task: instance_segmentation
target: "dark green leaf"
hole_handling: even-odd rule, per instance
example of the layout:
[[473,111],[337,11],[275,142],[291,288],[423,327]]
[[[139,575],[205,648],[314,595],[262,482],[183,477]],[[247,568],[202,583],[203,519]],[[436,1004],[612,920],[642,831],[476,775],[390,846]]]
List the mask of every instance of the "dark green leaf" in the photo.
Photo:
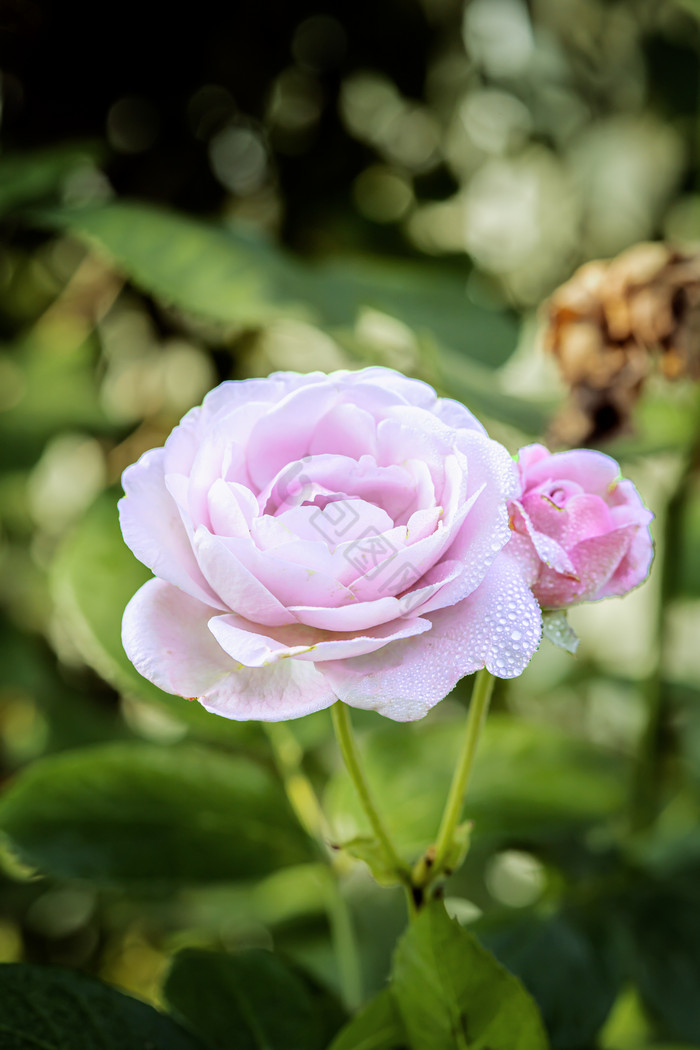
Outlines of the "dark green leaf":
[[252,949],[230,955],[190,949],[176,955],[165,986],[165,995],[175,1015],[213,1050],[325,1050],[343,1020],[342,1011],[331,995],[294,967],[267,951]]
[[501,929],[485,930],[479,938],[513,974],[519,977],[538,1004],[549,1033],[553,1050],[588,1050],[605,1021],[619,992],[620,975],[611,934],[611,923],[590,922],[579,915],[560,914],[548,918],[530,917],[513,920]]
[[448,917],[442,904],[436,901],[424,909],[400,942],[396,954],[391,990],[404,1024],[412,1050],[497,1050],[547,1050],[547,1039],[536,1005],[517,979],[506,971],[473,936]]
[[204,1050],[203,1044],[190,1035],[171,1019],[148,1005],[79,973],[48,967],[12,964],[0,965],[0,1046],[5,1050]]
[[294,818],[281,787],[268,770],[243,756],[229,756],[201,747],[183,744],[168,748],[117,743],[43,759],[16,776],[0,801],[0,825],[24,862],[56,877],[92,879],[103,883],[209,883],[252,878],[290,864],[302,863],[314,857],[313,848]]
[[404,1050],[407,1044],[402,1025],[390,991],[386,989],[374,997],[339,1033],[328,1050]]
[[52,573],[53,594],[60,613],[64,617],[85,660],[120,691],[138,696],[163,706],[178,720],[186,722],[201,736],[250,743],[260,736],[259,726],[252,723],[236,723],[208,713],[198,704],[168,695],[142,677],[128,660],[121,643],[121,624],[124,608],[133,595],[152,575],[132,554],[125,544],[119,526],[116,503],[120,493],[107,492],[99,498],[64,542],[54,562]]
[[629,927],[628,967],[646,1006],[659,1025],[662,1035],[671,1040],[685,1040],[694,1045],[700,1043],[700,915],[700,899],[697,893],[690,893],[687,885],[680,878],[678,883],[650,883],[626,902],[625,914]]
[[[618,812],[624,798],[627,769],[621,760],[592,745],[548,726],[517,721],[507,716],[491,716],[486,726],[476,758],[464,815],[474,821],[473,838],[484,834],[539,837],[547,836],[603,819]],[[453,721],[414,725],[384,724],[361,738],[361,749],[370,781],[379,799],[391,833],[407,856],[424,850],[436,833],[459,747],[464,724]],[[339,768],[327,791],[327,811],[346,833],[364,835],[370,831],[345,771]]]

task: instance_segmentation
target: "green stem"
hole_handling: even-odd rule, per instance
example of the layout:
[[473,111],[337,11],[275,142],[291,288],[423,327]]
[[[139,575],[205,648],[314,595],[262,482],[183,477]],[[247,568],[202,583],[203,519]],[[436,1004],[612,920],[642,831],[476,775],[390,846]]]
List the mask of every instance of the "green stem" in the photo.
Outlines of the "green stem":
[[321,806],[313,786],[302,769],[303,751],[293,732],[286,723],[265,723],[265,728],[288,799],[300,823],[311,837],[316,840],[330,866],[327,870],[328,883],[325,896],[326,909],[337,966],[342,999],[349,1012],[357,1011],[363,1000],[362,975],[359,954],[350,910],[341,890],[338,856],[328,845],[332,838]]
[[263,723],[272,748],[276,764],[284,785],[288,799],[300,823],[310,836],[322,843],[328,844],[331,837],[323,811],[312,785],[302,768],[303,750],[288,725],[282,721],[277,723]]
[[442,871],[454,840],[455,831],[460,821],[469,780],[480,735],[487,713],[494,684],[494,677],[484,668],[477,673],[468,712],[465,733],[460,754],[456,766],[436,842],[432,870],[437,875]]
[[630,822],[633,831],[640,831],[652,824],[658,814],[659,804],[658,795],[669,728],[669,706],[663,680],[669,639],[668,610],[674,598],[682,570],[678,563],[681,552],[683,520],[686,504],[690,495],[692,477],[700,465],[700,411],[699,407],[698,428],[686,454],[685,462],[666,506],[662,522],[656,569],[659,582],[656,631],[657,637],[657,651],[654,667],[646,683],[647,719],[641,741],[635,769],[630,802]]
[[404,883],[410,882],[410,868],[399,856],[381,819],[362,768],[352,729],[348,706],[339,701],[334,704],[331,710],[334,729],[344,762],[375,836],[382,848],[388,865]]
[[364,997],[363,992],[362,971],[351,911],[340,885],[337,875],[331,870],[327,895],[327,903],[326,908],[338,967],[339,981],[344,1004],[350,1013],[354,1013],[361,1006]]

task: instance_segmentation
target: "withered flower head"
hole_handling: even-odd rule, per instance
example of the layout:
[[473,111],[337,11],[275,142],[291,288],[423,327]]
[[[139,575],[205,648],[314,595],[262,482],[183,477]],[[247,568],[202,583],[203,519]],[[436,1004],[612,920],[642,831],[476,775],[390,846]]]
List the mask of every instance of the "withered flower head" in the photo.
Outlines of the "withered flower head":
[[700,254],[684,252],[661,243],[642,243],[629,249],[610,261],[593,261],[581,267],[548,301],[544,345],[556,356],[563,377],[571,389],[571,400],[554,423],[554,437],[563,445],[599,441],[625,429],[648,375],[657,364],[669,380],[684,376],[700,380]]

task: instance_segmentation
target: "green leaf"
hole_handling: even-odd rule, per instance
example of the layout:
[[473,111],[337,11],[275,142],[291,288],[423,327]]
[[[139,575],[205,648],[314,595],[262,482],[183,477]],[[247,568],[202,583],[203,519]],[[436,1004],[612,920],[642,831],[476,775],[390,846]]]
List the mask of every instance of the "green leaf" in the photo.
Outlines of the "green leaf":
[[700,0],[674,0],[677,7],[678,7],[696,19],[700,20]]
[[407,1045],[403,1027],[389,989],[384,989],[367,1004],[337,1035],[329,1050],[403,1050]]
[[160,299],[196,315],[224,324],[259,325],[281,316],[301,317],[331,327],[353,326],[363,306],[394,316],[418,332],[432,333],[439,343],[494,367],[506,361],[517,341],[517,323],[509,315],[477,307],[467,296],[465,275],[432,262],[419,263],[393,259],[330,259],[317,266],[305,263],[242,228],[217,226],[143,204],[121,201],[90,208],[44,210],[36,220],[71,231],[101,249],[142,289]]
[[480,933],[480,939],[511,972],[520,978],[539,1006],[550,1037],[553,1050],[579,1050],[595,1043],[595,1038],[609,1014],[620,990],[621,975],[610,933],[610,924],[590,921],[579,914],[560,914],[549,917],[529,916],[512,920],[501,928]]
[[[627,766],[621,758],[550,726],[519,721],[504,715],[491,715],[486,725],[475,760],[464,816],[474,821],[472,836],[490,835],[542,839],[617,815],[625,797]],[[360,744],[368,777],[381,804],[390,833],[406,856],[417,855],[433,840],[443,809],[463,730],[463,719],[413,724],[384,724],[363,735]],[[345,770],[339,767],[326,791],[326,810],[343,839],[371,832]]]
[[661,1029],[660,1034],[671,1040],[687,1041],[694,1045],[700,1044],[700,1001],[697,994],[700,984],[700,901],[697,892],[691,893],[680,877],[677,882],[649,882],[625,903],[624,915],[629,931],[628,967],[644,1003]]
[[441,902],[434,902],[422,911],[400,942],[396,952],[391,991],[406,1029],[411,1050],[526,1050],[546,1050],[548,1043],[536,1005],[517,979],[506,971],[473,936],[448,917]]
[[381,885],[395,885],[399,881],[394,870],[387,863],[385,853],[377,839],[369,836],[358,836],[350,840],[339,844],[337,848],[346,852],[351,856],[366,863],[375,879]]
[[120,493],[111,491],[103,494],[83,517],[77,527],[62,544],[52,566],[52,592],[59,612],[70,627],[75,641],[84,659],[103,677],[120,691],[157,703],[178,720],[186,723],[199,735],[218,740],[229,740],[250,745],[262,739],[260,728],[256,723],[237,723],[206,712],[200,704],[173,697],[163,692],[140,675],[127,658],[121,640],[121,624],[124,608],[133,595],[153,574],[135,558],[124,542],[120,529],[116,504]]
[[343,1021],[343,1012],[332,996],[299,970],[268,951],[252,949],[229,955],[201,950],[188,949],[176,955],[165,985],[165,996],[174,1014],[191,1030],[205,1040],[210,1050],[324,1050]]
[[259,876],[281,867],[315,859],[312,845],[296,821],[280,786],[268,769],[242,756],[229,756],[195,745],[177,745],[166,749],[148,745],[112,744],[46,758],[27,768],[14,779],[0,800],[0,825],[23,861],[58,878],[88,878],[104,884],[146,883],[172,885],[180,883],[208,884]]
[[150,1006],[80,973],[49,967],[3,963],[0,967],[0,1045],[6,1050],[124,1050],[205,1050],[202,1044],[173,1021]]
[[96,345],[92,337],[72,331],[67,324],[59,331],[57,325],[49,331],[38,333],[36,329],[17,340],[9,349],[10,353],[0,352],[0,369],[9,366],[16,377],[17,396],[8,406],[0,409],[0,467],[16,469],[34,465],[50,437],[62,430],[88,430],[100,433],[113,431],[114,427],[101,408],[94,364]]
[[580,641],[568,621],[565,610],[544,610],[542,615],[543,631],[544,636],[556,646],[572,654],[576,652]]
[[[490,368],[486,368],[477,355],[471,353],[458,353],[452,347],[442,346],[433,350],[435,369],[434,384],[465,404],[480,418],[484,416],[515,427],[527,435],[538,436],[544,433],[556,406],[556,401],[520,398],[502,391]],[[464,323],[473,331],[472,321],[465,318]]]
[[46,198],[57,197],[72,173],[93,163],[97,151],[94,145],[62,145],[57,147],[25,153],[5,154],[0,159],[0,216],[10,212],[19,207],[36,203]]

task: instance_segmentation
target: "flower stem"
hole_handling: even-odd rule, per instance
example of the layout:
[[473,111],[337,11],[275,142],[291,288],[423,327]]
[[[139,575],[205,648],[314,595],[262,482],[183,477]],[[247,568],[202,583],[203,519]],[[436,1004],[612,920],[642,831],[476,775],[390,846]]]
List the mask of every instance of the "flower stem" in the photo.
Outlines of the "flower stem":
[[659,795],[665,759],[669,744],[671,715],[669,699],[664,681],[669,640],[669,624],[668,611],[674,599],[682,571],[679,561],[682,548],[682,532],[684,515],[691,492],[691,482],[700,467],[700,424],[696,431],[686,453],[684,462],[665,509],[661,525],[660,549],[657,553],[656,571],[659,582],[656,631],[657,637],[657,650],[655,664],[646,684],[647,716],[633,777],[630,805],[630,823],[633,831],[641,831],[651,825],[657,817],[660,806]]
[[442,871],[454,841],[455,831],[460,820],[477,746],[488,709],[494,685],[494,678],[485,667],[477,673],[469,706],[465,732],[461,750],[455,770],[436,841],[432,869],[436,876]]
[[276,723],[263,723],[272,748],[275,761],[290,803],[300,823],[310,836],[322,843],[328,843],[331,837],[319,800],[308,778],[302,770],[303,750],[288,725],[282,721]]
[[382,848],[388,865],[405,884],[410,882],[410,867],[399,856],[380,816],[362,768],[352,729],[352,725],[347,705],[339,701],[334,704],[331,710],[334,729],[344,762],[356,790],[363,809],[369,821],[375,836]]
[[363,1001],[363,983],[361,963],[350,906],[343,893],[337,874],[331,869],[329,873],[329,880],[327,890],[326,907],[333,945],[337,962],[340,988],[344,1004],[351,1013],[358,1010]]
[[352,1012],[358,1009],[363,999],[362,972],[351,912],[341,888],[339,859],[328,845],[332,837],[316,793],[302,766],[303,750],[287,723],[264,723],[278,770],[283,781],[287,796],[300,824],[317,843],[329,865],[324,871],[326,909],[337,966],[342,999],[347,1009]]

